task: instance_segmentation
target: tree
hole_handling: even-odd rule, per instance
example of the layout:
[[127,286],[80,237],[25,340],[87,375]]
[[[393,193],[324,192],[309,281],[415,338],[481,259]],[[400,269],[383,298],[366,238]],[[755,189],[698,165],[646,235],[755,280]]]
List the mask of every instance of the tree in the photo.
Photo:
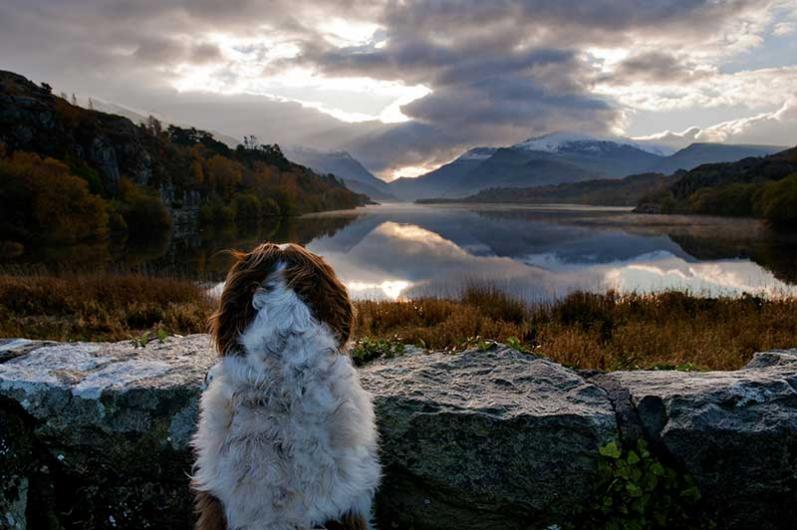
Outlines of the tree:
[[250,150],[256,150],[259,146],[258,138],[254,135],[250,135],[248,136],[244,136],[244,148]]
[[220,155],[215,155],[209,160],[207,165],[208,171],[208,179],[211,185],[222,195],[229,198],[237,185],[241,183],[243,171],[242,166],[237,162]]
[[71,174],[67,165],[51,158],[43,159],[36,154],[17,151],[10,157],[0,159],[0,201],[4,206],[0,215],[0,236],[16,240],[42,240],[52,243],[72,243],[83,240],[104,238],[108,231],[108,215],[107,202],[89,192],[86,181]]
[[757,212],[775,226],[797,226],[797,173],[777,181],[766,182],[755,200],[755,208]]
[[119,182],[119,190],[120,202],[117,207],[123,217],[128,230],[128,235],[131,239],[140,240],[155,235],[161,234],[171,227],[171,216],[157,195],[138,186],[128,179],[123,177]]
[[154,136],[159,137],[163,130],[161,122],[156,118],[150,114],[147,119],[147,130]]

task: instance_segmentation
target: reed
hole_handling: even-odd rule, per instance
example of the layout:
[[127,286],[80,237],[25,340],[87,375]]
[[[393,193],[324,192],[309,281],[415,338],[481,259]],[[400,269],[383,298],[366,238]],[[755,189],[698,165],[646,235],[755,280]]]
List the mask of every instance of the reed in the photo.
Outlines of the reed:
[[[460,300],[429,298],[407,301],[356,301],[355,351],[370,359],[402,350],[390,345],[415,344],[429,349],[455,351],[474,346],[487,347],[490,341],[501,341],[572,367],[601,370],[640,369],[730,370],[742,367],[756,351],[797,346],[797,299],[787,297],[770,300],[752,296],[707,298],[677,292],[643,295],[574,293],[558,301],[530,306],[493,287],[468,287]],[[0,273],[0,337],[21,337],[67,341],[75,340],[96,341],[135,340],[141,337],[204,332],[215,302],[200,286],[189,280],[137,274],[73,274],[61,275]]]

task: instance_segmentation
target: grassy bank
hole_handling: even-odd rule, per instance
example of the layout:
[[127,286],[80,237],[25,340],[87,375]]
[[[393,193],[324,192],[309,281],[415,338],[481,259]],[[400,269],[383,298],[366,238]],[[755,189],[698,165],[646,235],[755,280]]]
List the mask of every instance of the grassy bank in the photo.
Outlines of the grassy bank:
[[[490,339],[505,342],[570,366],[603,370],[653,368],[702,369],[734,369],[743,366],[755,351],[797,346],[797,299],[769,300],[754,297],[707,299],[674,292],[656,295],[574,294],[556,303],[531,307],[492,289],[472,288],[459,300],[426,299],[402,302],[358,301],[354,351],[359,360],[401,353],[403,343],[453,351],[472,346],[488,347]],[[170,334],[205,332],[205,323],[214,303],[199,286],[187,280],[131,275],[21,276],[0,274],[0,337],[22,337],[58,340],[150,340]]]

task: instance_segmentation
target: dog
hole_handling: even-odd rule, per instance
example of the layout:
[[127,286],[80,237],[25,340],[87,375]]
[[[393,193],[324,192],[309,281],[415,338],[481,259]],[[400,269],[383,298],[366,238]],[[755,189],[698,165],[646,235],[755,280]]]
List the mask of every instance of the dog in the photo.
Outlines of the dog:
[[201,398],[198,428],[192,442],[196,457],[192,480],[198,514],[197,530],[306,530],[317,528],[332,530],[372,530],[372,500],[379,483],[378,438],[371,396],[362,388],[350,358],[342,352],[352,329],[353,309],[346,290],[326,261],[299,245],[263,243],[248,253],[236,252],[221,297],[219,307],[210,319],[211,337],[221,358],[208,374],[208,385]]

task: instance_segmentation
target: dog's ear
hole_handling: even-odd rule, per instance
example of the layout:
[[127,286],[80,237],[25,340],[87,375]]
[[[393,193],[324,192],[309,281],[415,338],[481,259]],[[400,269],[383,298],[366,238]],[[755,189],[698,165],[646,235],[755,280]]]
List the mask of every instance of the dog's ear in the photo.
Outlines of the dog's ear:
[[257,314],[251,302],[255,291],[274,269],[280,250],[277,245],[267,243],[259,246],[247,253],[238,251],[231,252],[234,262],[228,273],[218,307],[209,320],[210,334],[218,352],[223,356],[239,353],[238,338]]
[[285,272],[285,277],[288,284],[310,309],[313,315],[317,320],[326,324],[336,336],[340,347],[344,345],[350,337],[353,320],[353,308],[346,288],[336,275],[331,266],[322,258],[297,245],[289,245],[285,250],[289,265]]

